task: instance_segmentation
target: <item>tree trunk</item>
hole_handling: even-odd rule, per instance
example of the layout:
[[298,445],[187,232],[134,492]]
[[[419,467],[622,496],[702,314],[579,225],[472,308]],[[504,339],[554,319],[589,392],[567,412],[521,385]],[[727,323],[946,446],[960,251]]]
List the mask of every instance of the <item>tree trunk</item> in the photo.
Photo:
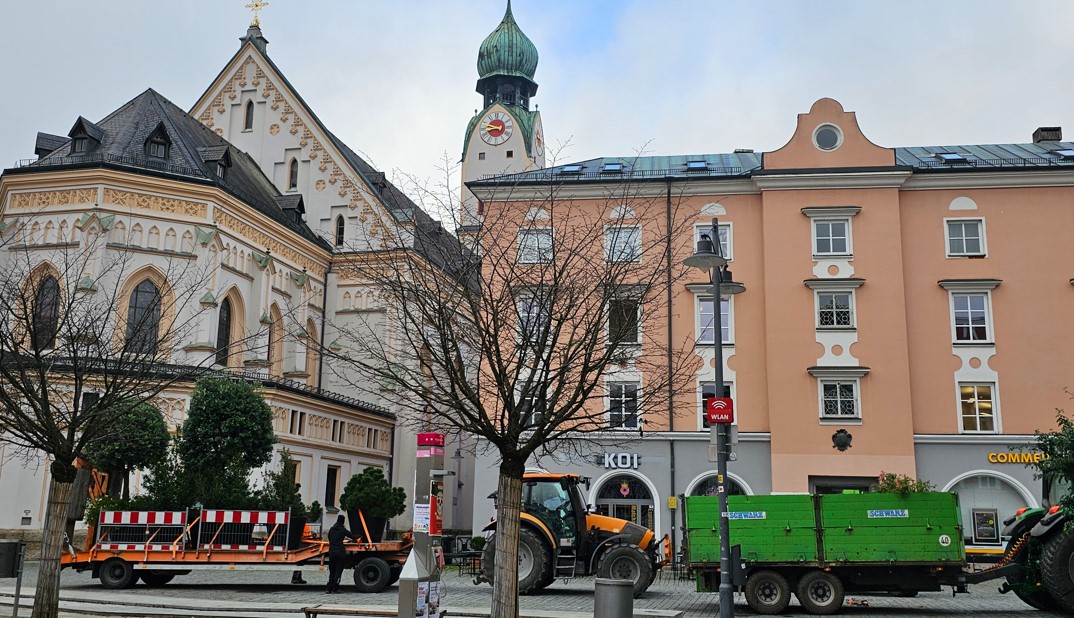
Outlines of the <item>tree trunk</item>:
[[497,499],[498,506],[495,539],[495,573],[490,618],[518,618],[518,553],[522,484],[525,462],[512,462],[505,459],[501,464],[498,482]]
[[45,518],[39,571],[33,608],[32,618],[56,618],[58,614],[60,567],[60,560],[63,550],[63,539],[67,513],[69,508],[69,495],[76,471],[70,462],[52,462],[49,486],[48,500]]

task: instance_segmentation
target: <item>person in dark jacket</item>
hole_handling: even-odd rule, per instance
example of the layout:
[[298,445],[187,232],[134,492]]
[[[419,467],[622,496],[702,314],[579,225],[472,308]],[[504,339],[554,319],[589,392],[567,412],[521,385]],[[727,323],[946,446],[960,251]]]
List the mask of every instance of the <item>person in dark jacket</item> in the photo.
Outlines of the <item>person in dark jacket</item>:
[[346,554],[344,543],[346,537],[356,541],[357,537],[350,532],[345,525],[345,516],[341,514],[334,525],[328,530],[329,554],[329,580],[327,586],[327,593],[338,593]]

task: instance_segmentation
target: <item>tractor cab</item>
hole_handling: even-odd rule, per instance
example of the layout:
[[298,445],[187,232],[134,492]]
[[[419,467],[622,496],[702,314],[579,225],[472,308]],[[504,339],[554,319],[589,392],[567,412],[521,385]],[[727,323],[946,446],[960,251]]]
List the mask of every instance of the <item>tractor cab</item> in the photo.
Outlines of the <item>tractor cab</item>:
[[522,500],[522,510],[531,515],[544,525],[560,548],[568,547],[575,548],[586,529],[587,504],[579,486],[579,477],[568,475],[553,475],[541,476],[535,475],[524,482]]

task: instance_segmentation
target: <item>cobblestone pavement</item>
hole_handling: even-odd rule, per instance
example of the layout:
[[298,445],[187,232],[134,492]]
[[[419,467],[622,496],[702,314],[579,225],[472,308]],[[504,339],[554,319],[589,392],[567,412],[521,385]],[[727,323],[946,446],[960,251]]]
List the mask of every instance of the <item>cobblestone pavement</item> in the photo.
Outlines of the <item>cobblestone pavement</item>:
[[[394,586],[379,594],[360,594],[355,592],[327,597],[322,588],[327,575],[306,573],[307,585],[289,585],[290,572],[196,572],[181,576],[165,587],[152,589],[152,595],[176,598],[225,601],[232,605],[246,603],[293,603],[298,607],[320,603],[396,606],[398,589]],[[840,615],[862,617],[967,615],[994,617],[1019,616],[1060,616],[1065,614],[1039,612],[1024,604],[1012,594],[998,594],[998,582],[970,586],[971,593],[952,597],[951,592],[922,593],[914,598],[850,595],[855,600],[867,600],[868,607],[845,605]],[[635,600],[635,608],[683,610],[687,618],[712,618],[718,614],[717,594],[695,592],[692,581],[661,574],[654,586],[641,598]],[[593,611],[593,578],[578,578],[567,584],[558,582],[542,593],[520,598],[520,608],[533,610]],[[468,577],[450,569],[443,578],[447,596],[446,607],[490,607],[491,587],[486,584],[475,586]],[[61,582],[62,596],[75,595],[80,591],[102,591],[100,584],[87,573],[64,571]],[[141,584],[131,590],[111,591],[119,599],[125,597],[135,600],[148,590]],[[753,615],[741,595],[736,595],[736,615]],[[36,579],[36,564],[29,563],[24,584],[31,587]],[[806,616],[795,600],[784,616]],[[349,571],[345,576],[345,583],[351,578]]]

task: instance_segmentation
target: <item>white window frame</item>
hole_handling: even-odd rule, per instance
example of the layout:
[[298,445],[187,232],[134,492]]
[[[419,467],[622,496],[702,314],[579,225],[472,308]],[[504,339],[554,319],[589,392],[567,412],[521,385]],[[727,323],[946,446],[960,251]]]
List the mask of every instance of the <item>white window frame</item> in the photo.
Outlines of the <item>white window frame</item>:
[[[552,228],[538,227],[528,227],[519,230],[517,240],[517,262],[523,264],[546,264],[552,262],[554,247],[554,234]],[[547,239],[547,247],[542,249],[541,238]]]
[[[694,312],[695,322],[695,341],[697,345],[713,345],[716,327],[715,320],[715,306],[711,293],[705,294],[695,292],[695,308]],[[721,319],[720,324],[721,336],[723,330],[722,326],[723,304],[727,304],[727,336],[721,342],[725,345],[734,345],[734,308],[733,295],[725,299],[721,296]],[[713,338],[704,339],[704,331],[702,313],[702,307],[705,302],[714,304],[713,327]]]
[[[822,379],[818,380],[819,419],[823,422],[861,421],[862,417],[861,403],[860,380],[856,378],[840,378],[836,379]],[[842,384],[849,384],[854,388],[853,401],[855,415],[831,415],[825,414],[825,409],[824,388],[828,385],[838,385]]]
[[[535,301],[533,293],[524,292],[517,295],[515,300],[519,323],[516,330],[521,341],[523,337],[527,341],[531,341],[538,332],[548,330],[547,325],[551,320],[551,311],[542,304]],[[530,321],[541,317],[542,312],[544,324],[534,326]],[[534,312],[535,307],[538,311]]]
[[[990,291],[961,290],[949,292],[949,310],[951,325],[951,331],[952,343],[960,345],[994,345],[994,330],[992,321],[991,298]],[[973,328],[972,321],[969,326],[971,335],[970,339],[959,339],[956,309],[956,297],[972,297],[984,297],[984,305],[983,309],[985,320],[985,339],[972,339],[972,332]],[[970,307],[969,312],[975,311]]]
[[[641,428],[643,415],[640,404],[642,386],[640,381],[634,380],[608,380],[606,384],[605,409],[605,419],[608,430],[613,431],[636,431]],[[632,427],[624,425],[612,426],[612,388],[617,385],[622,386],[634,385],[635,389],[635,425]],[[622,401],[628,401],[624,397]]]
[[[966,434],[996,434],[1001,433],[1000,412],[997,382],[971,380],[957,382],[955,386],[956,400],[956,409],[959,433]],[[963,403],[961,389],[965,387],[980,387],[985,386],[990,389],[992,412],[993,429],[989,430],[979,429],[981,418],[980,410],[976,405],[978,391],[974,390],[975,410],[974,418],[978,429],[966,429],[964,423],[967,416],[963,415],[962,404]]]
[[[856,330],[857,326],[856,318],[857,318],[855,291],[852,289],[814,289],[816,330]],[[848,309],[850,316],[849,324],[845,325],[822,325],[821,320],[822,304],[821,295],[842,295],[844,294],[848,296]]]
[[[832,218],[815,218],[811,221],[813,250],[813,255],[817,256],[832,257],[847,257],[853,255],[852,229],[849,217],[834,217]],[[826,252],[820,251],[818,244],[820,238],[817,228],[819,224],[832,224],[835,223],[841,223],[845,225],[846,231],[846,251],[830,251]],[[828,236],[829,241],[835,236]]]
[[[538,423],[534,422],[533,418],[535,414],[540,414],[542,417],[547,416],[547,392],[542,396],[539,390],[535,387],[530,391],[531,409],[531,413],[529,417],[523,420],[523,427],[526,428],[532,427]],[[543,401],[543,407],[540,411],[535,409],[537,403]],[[524,400],[520,400],[521,404]]]
[[[817,393],[818,415],[820,424],[861,424],[863,418],[861,380],[870,370],[866,367],[844,367],[840,366],[826,367],[809,367],[808,372],[817,379]],[[839,383],[853,384],[854,390],[854,400],[855,416],[828,415],[824,414],[824,386]]]
[[[720,237],[720,242],[721,250],[724,251],[723,256],[728,262],[733,261],[733,231],[731,223],[718,223],[718,233]],[[699,224],[694,225],[694,249],[696,250],[701,234],[711,234],[711,223],[707,224]]]
[[[810,219],[812,254],[815,260],[819,258],[830,259],[852,259],[854,254],[852,218],[860,212],[861,206],[825,206],[823,207],[810,207],[802,208],[802,213]],[[822,223],[831,223],[834,222],[844,222],[846,227],[846,252],[818,252],[818,245],[817,224]]]
[[[956,218],[944,218],[944,225],[945,251],[947,258],[983,257],[987,257],[987,249],[985,221],[983,217],[960,217]],[[980,251],[976,252],[962,251],[964,252],[956,252],[952,251],[951,243],[953,239],[950,234],[950,224],[955,223],[967,223],[970,222],[977,223],[980,247]],[[961,240],[965,242],[964,235]]]
[[[709,385],[714,386],[715,382],[711,380],[700,380],[697,385],[697,398],[699,414],[698,419],[698,431],[708,431],[710,427],[706,423],[706,417],[704,403],[704,392],[705,386]],[[737,404],[736,391],[736,384],[732,381],[725,380],[724,383],[729,396],[735,401],[735,405],[733,425],[738,425],[739,411]]]
[[635,303],[637,331],[635,337],[636,340],[632,342],[625,341],[620,343],[620,345],[629,346],[640,346],[642,342],[642,304],[639,298],[632,296],[628,292],[617,298],[613,298],[609,300],[608,316],[605,326],[605,340],[610,342],[611,336],[611,320],[612,316],[611,303],[617,300],[631,300]]
[[[642,233],[641,226],[636,224],[625,224],[621,225],[611,225],[605,226],[604,233],[605,261],[609,263],[637,263],[641,261],[642,247]],[[614,241],[615,245],[619,245],[621,233],[626,230],[634,230],[636,234],[636,242],[635,251],[631,254],[626,254],[625,252],[613,253],[618,247],[613,245],[612,236],[614,233]]]

